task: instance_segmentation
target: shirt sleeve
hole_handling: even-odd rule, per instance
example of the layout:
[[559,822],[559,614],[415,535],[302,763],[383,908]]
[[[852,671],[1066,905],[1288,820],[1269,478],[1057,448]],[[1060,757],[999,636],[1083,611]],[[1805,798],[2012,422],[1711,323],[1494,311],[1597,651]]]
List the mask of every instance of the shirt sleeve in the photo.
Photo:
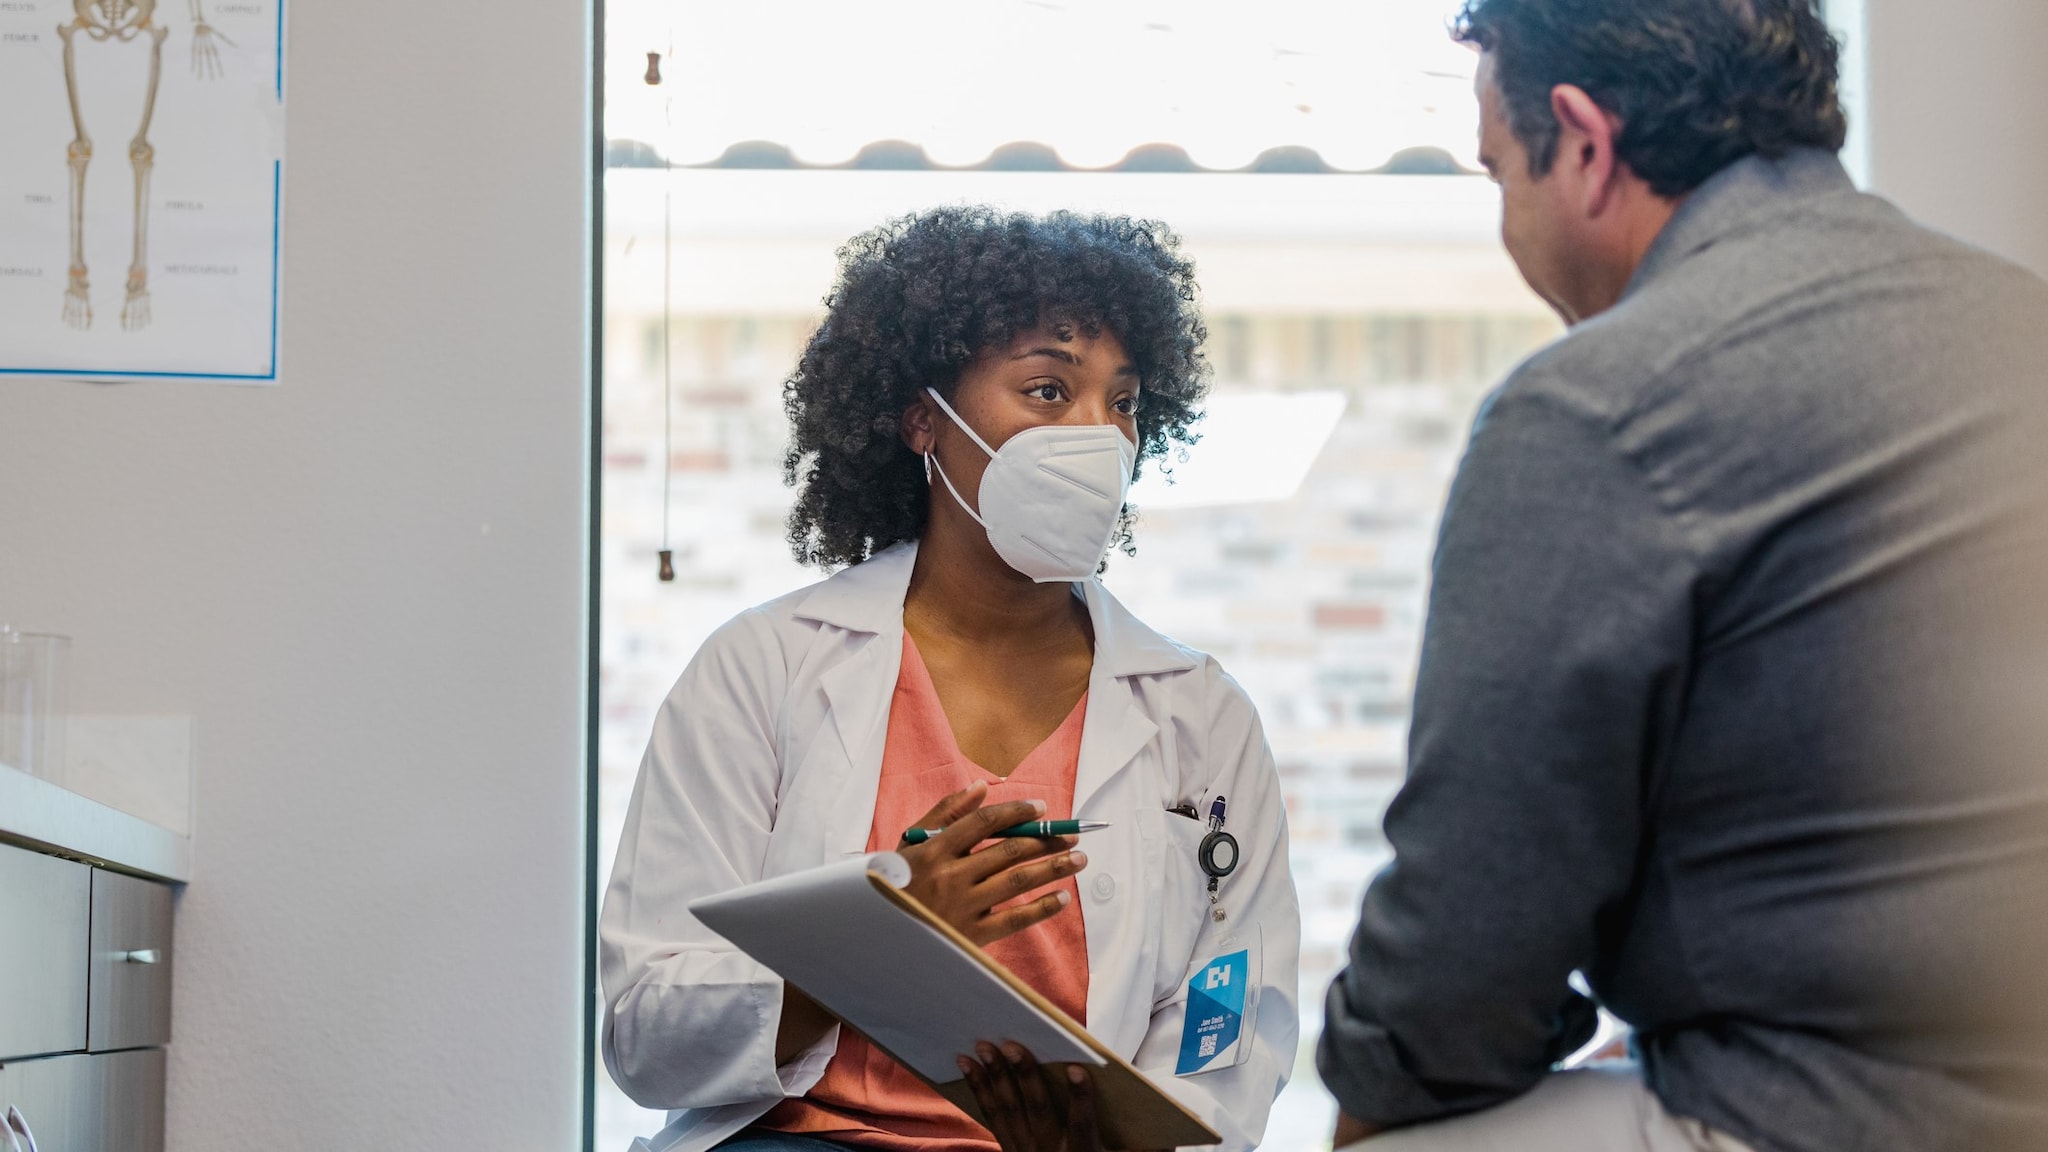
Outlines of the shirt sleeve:
[[630,804],[599,922],[600,975],[607,1009],[602,1026],[602,1053],[609,1072],[631,1099],[650,1108],[701,1108],[801,1095],[820,1078],[837,1042],[837,1027],[785,1065],[777,1066],[774,1049],[783,998],[783,980],[701,924],[687,909],[691,900],[761,880],[779,777],[775,732],[784,682],[777,644],[760,612],[749,612],[718,630],[699,651],[659,711]]
[[1689,658],[1693,572],[1678,526],[1635,463],[1617,450],[1604,421],[1563,397],[1510,383],[1480,415],[1441,525],[1414,705],[1407,779],[1388,811],[1384,827],[1395,857],[1368,887],[1348,963],[1329,990],[1317,1068],[1346,1113],[1373,1125],[1393,1127],[1488,1107],[1528,1089],[1591,1034],[1593,1007],[1567,986],[1572,971],[1592,965],[1601,932],[1631,891],[1641,839],[1648,773],[1673,723]]

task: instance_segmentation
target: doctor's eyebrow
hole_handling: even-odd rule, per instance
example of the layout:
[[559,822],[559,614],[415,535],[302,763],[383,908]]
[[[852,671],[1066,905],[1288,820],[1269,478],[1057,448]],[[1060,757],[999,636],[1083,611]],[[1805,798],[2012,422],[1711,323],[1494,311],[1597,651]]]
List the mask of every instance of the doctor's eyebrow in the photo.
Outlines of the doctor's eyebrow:
[[[1049,346],[1045,346],[1027,350],[1012,357],[1012,362],[1038,356],[1046,356],[1078,367],[1081,362],[1079,357],[1067,349]],[[1140,375],[1134,364],[1127,363],[1116,369],[1115,376],[1135,376]]]
[[1074,365],[1080,365],[1080,358],[1069,350],[1051,346],[1041,346],[1024,351],[1012,357],[1013,361],[1039,356],[1050,357]]

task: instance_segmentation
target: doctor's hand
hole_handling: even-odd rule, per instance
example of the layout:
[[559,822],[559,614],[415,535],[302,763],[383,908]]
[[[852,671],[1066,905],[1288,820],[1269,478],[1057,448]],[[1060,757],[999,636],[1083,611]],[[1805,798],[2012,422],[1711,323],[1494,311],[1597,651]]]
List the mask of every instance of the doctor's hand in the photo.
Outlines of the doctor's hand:
[[911,879],[905,890],[977,945],[986,945],[1060,913],[1071,897],[1063,890],[1000,909],[996,907],[1082,870],[1087,860],[1071,838],[1006,838],[976,850],[994,831],[1044,817],[1045,805],[1038,801],[1014,801],[982,807],[988,786],[978,782],[940,801],[919,822],[917,827],[945,827],[943,832],[920,845],[899,845],[897,850],[911,866]]
[[[1099,1152],[1103,1147],[1097,1118],[1093,1080],[1086,1070],[1070,1064],[1064,1073],[1064,1092],[1057,1092],[1047,1085],[1047,1073],[1026,1048],[1009,1041],[999,1047],[985,1042],[977,1046],[978,1060],[960,1056],[958,1063],[975,1096],[985,1124],[1005,1152]],[[1066,1101],[1064,1120],[1055,1102],[1056,1094]]]

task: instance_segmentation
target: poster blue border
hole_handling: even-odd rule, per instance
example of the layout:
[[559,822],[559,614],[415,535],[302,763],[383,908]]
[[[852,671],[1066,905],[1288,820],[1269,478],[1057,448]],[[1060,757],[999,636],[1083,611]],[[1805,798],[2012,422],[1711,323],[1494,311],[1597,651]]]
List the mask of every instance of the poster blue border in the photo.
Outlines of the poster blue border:
[[[281,282],[281,158],[273,161],[271,297],[269,366],[266,372],[239,374],[191,372],[133,372],[70,368],[0,368],[0,376],[32,376],[81,378],[104,381],[159,379],[181,379],[244,383],[275,383],[278,377]],[[277,25],[275,77],[275,92],[279,105],[283,103],[285,0],[277,0]]]

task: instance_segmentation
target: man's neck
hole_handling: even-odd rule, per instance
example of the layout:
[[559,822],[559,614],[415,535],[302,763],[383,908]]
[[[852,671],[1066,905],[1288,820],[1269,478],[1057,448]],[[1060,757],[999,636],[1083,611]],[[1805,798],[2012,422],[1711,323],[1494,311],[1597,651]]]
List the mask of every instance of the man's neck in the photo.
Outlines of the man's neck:
[[1684,202],[1685,197],[1667,198],[1656,195],[1644,187],[1638,189],[1615,221],[1607,245],[1612,256],[1591,272],[1573,304],[1577,314],[1566,314],[1566,321],[1576,324],[1605,312],[1619,302],[1645,259]]

